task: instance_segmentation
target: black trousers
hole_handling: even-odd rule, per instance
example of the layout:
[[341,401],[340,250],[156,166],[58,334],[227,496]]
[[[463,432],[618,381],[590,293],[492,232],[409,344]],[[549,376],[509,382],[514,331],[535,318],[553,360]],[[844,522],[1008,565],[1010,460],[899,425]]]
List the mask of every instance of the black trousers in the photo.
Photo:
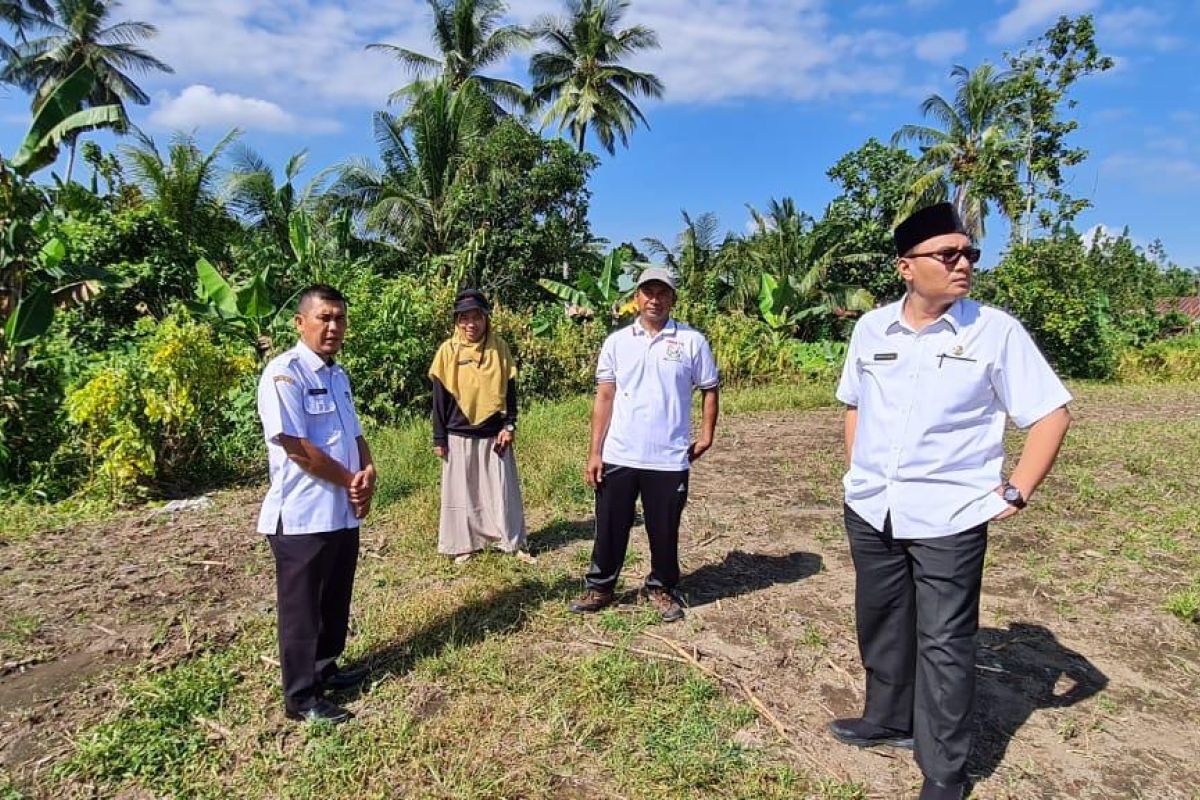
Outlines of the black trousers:
[[637,498],[641,497],[651,554],[651,571],[645,582],[647,588],[673,590],[679,582],[678,539],[681,516],[687,501],[689,471],[660,471],[605,464],[603,468],[603,480],[596,491],[596,515],[595,537],[591,565],[586,575],[588,588],[609,592],[614,590],[623,565],[634,520]]
[[987,535],[987,523],[954,535],[931,539],[906,540],[893,538],[890,517],[881,531],[876,530],[846,505],[845,523],[856,573],[856,619],[860,652],[867,679],[864,718],[878,725],[914,734],[916,761],[926,776],[944,782],[966,782],[965,767],[971,744],[971,714],[975,688],[975,636],[978,626],[979,599]]
[[314,705],[321,695],[320,683],[337,671],[336,661],[344,649],[348,628],[350,604],[359,548],[359,529],[353,528],[325,533],[267,536],[276,562],[278,636],[285,708],[290,711],[300,712]]

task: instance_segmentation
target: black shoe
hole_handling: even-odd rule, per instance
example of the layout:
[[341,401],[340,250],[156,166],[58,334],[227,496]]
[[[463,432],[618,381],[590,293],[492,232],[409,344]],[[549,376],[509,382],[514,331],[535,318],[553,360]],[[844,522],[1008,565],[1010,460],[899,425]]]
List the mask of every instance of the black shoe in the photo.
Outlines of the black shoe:
[[612,604],[614,600],[614,593],[592,589],[588,589],[577,599],[569,604],[569,611],[576,613],[594,613]]
[[648,588],[645,593],[650,603],[660,615],[663,622],[674,622],[684,619],[684,612],[681,605],[672,592],[666,589]]
[[352,715],[348,710],[324,699],[318,699],[314,705],[301,711],[287,711],[286,716],[290,719],[312,723],[323,722],[333,724],[340,724],[350,719]]
[[911,734],[880,726],[861,718],[835,719],[828,727],[833,736],[843,743],[860,747],[871,747],[883,745],[913,750],[914,744]]
[[344,691],[355,687],[362,683],[369,675],[369,670],[365,665],[351,669],[340,669],[331,676],[322,680],[323,688],[333,691]]
[[965,795],[966,783],[944,783],[925,777],[919,799],[920,800],[961,800]]

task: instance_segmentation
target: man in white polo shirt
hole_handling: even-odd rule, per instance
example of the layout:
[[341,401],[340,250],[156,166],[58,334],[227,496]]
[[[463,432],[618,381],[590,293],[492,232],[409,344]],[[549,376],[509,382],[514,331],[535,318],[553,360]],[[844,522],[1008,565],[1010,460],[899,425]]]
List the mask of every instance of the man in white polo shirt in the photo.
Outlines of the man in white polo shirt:
[[[920,800],[958,800],[965,793],[975,675],[975,637],[988,523],[1009,517],[1023,509],[1052,466],[1071,421],[1065,405],[1072,399],[1019,322],[1001,311],[967,299],[974,263],[980,258],[951,204],[944,203],[918,211],[894,230],[899,269],[908,289],[903,300],[865,314],[854,329],[836,397],[846,404],[845,439],[850,468],[845,477],[845,522],[855,568],[857,633],[866,677],[865,709],[862,718],[835,720],[829,727],[834,736],[849,745],[912,747],[925,778]],[[1020,459],[1006,481],[1002,479],[1004,427],[1008,418],[1030,431]]]
[[[666,269],[648,268],[640,274],[635,294],[639,315],[632,324],[608,336],[602,348],[596,372],[597,388],[591,423],[591,444],[584,480],[596,491],[596,531],[591,565],[586,575],[587,591],[569,607],[576,613],[592,613],[612,603],[615,588],[625,557],[637,499],[641,497],[651,553],[651,570],[645,581],[645,594],[665,622],[680,620],[684,613],[675,592],[680,576],[678,553],[679,524],[687,498],[690,464],[711,447],[717,421],[719,376],[709,345],[703,334],[670,318],[676,295],[674,278]],[[699,387],[703,397],[701,430],[695,443],[690,440],[691,395]]]
[[347,325],[346,300],[334,287],[316,284],[300,293],[295,322],[301,341],[266,365],[258,387],[258,407],[269,455],[270,487],[259,514],[258,531],[267,535],[276,563],[278,635],[285,708],[288,718],[339,723],[349,718],[349,712],[324,698],[323,691],[350,688],[365,679],[367,669],[338,669],[337,660],[345,646],[351,597],[359,547],[359,520],[367,515],[376,482],[375,468],[355,411],[348,375],[333,359],[340,350]]

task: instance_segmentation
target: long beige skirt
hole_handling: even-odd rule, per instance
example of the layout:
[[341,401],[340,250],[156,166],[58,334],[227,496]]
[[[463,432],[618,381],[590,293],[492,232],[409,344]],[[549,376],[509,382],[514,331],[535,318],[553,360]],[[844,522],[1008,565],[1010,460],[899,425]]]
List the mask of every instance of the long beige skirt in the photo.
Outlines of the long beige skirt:
[[438,552],[448,555],[458,555],[481,550],[492,543],[505,552],[514,552],[525,547],[526,531],[518,473],[512,445],[507,448],[502,456],[494,451],[495,438],[480,439],[449,435],[447,458],[443,461]]

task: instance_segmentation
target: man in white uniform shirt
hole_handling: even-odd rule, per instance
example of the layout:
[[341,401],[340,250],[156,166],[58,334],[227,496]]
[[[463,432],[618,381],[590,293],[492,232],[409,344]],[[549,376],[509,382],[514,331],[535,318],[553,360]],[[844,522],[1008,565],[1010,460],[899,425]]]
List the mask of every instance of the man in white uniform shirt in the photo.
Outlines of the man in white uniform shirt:
[[[846,405],[845,440],[850,469],[845,476],[845,522],[856,573],[856,630],[867,681],[863,717],[833,721],[829,729],[839,740],[852,745],[912,747],[925,778],[920,800],[958,800],[965,792],[975,675],[975,638],[988,523],[1012,516],[1025,506],[1051,468],[1069,426],[1068,393],[1019,322],[1003,312],[968,299],[973,267],[979,256],[951,204],[943,203],[918,211],[895,228],[894,237],[907,295],[900,301],[865,314],[853,332],[836,397]],[[1003,480],[1003,435],[1007,418],[1030,431],[1023,452],[1007,480]]]
[[[645,581],[646,597],[667,623],[685,616],[675,590],[680,576],[678,553],[679,524],[687,499],[690,464],[711,447],[717,421],[719,376],[709,345],[703,334],[670,318],[676,295],[674,278],[666,269],[648,268],[639,276],[635,296],[640,314],[632,324],[610,335],[602,347],[597,366],[597,390],[591,422],[591,444],[584,479],[596,492],[596,531],[591,565],[586,576],[587,591],[569,607],[576,613],[592,613],[613,603],[615,587],[625,558],[637,500],[640,494],[651,553],[651,570]],[[697,441],[690,440],[691,395],[697,387],[703,395],[703,417]]]
[[278,632],[285,710],[288,718],[339,723],[349,718],[350,712],[324,698],[324,691],[348,689],[365,679],[366,668],[340,670],[337,663],[345,644],[359,545],[359,520],[367,515],[376,482],[375,467],[356,415],[348,376],[333,359],[341,348],[347,324],[345,299],[335,288],[317,284],[300,293],[295,322],[301,341],[266,365],[258,387],[258,408],[268,449],[271,484],[259,515],[258,532],[267,535],[276,563]]

